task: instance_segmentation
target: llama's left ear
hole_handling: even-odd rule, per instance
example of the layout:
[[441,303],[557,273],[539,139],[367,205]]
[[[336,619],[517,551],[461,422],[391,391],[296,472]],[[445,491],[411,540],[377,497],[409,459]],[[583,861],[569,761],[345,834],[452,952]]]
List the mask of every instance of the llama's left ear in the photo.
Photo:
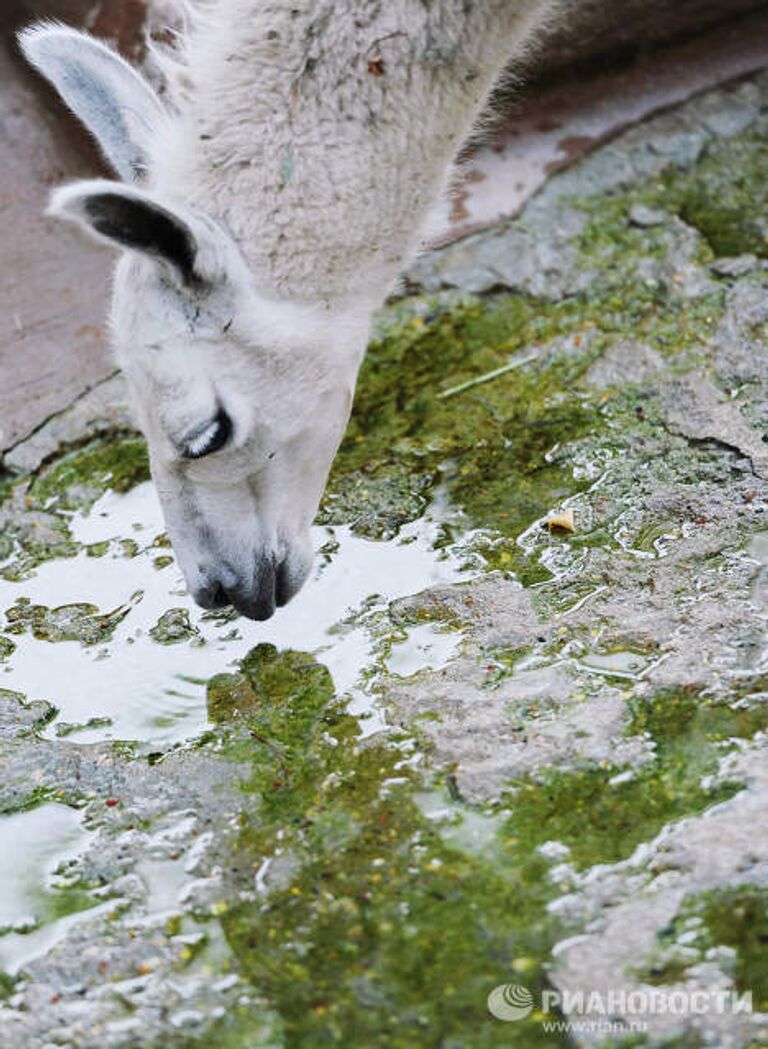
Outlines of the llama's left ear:
[[56,89],[64,101],[93,135],[113,168],[126,182],[139,182],[148,168],[148,156],[153,142],[160,133],[167,119],[166,111],[150,85],[115,52],[95,38],[60,24],[44,22],[26,28],[19,35],[19,44],[26,58]]
[[97,239],[114,247],[132,250],[153,258],[167,268],[176,281],[189,288],[199,288],[216,278],[215,251],[209,233],[203,225],[163,204],[139,188],[105,180],[89,180],[61,187],[53,192],[47,214],[74,222]]

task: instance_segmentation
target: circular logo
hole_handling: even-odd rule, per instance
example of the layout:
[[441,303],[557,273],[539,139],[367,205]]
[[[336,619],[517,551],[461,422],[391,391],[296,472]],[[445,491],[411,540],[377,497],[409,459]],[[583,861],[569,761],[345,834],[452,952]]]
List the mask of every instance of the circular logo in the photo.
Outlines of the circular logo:
[[532,993],[524,986],[513,984],[499,985],[488,994],[487,1005],[492,1015],[498,1019],[509,1022],[523,1020],[532,1012],[534,1003]]

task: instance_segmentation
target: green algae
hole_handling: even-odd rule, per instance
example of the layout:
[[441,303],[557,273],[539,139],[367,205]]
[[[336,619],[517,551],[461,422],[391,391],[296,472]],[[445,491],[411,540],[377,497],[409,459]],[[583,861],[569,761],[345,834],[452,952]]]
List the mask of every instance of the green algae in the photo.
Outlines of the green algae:
[[15,992],[18,977],[10,976],[7,972],[0,971],[0,1001],[5,1001]]
[[22,710],[32,713],[33,719],[26,729],[20,730],[19,735],[30,735],[38,732],[55,719],[58,713],[57,708],[46,700],[36,700],[28,701],[25,694],[14,690],[0,688],[0,698],[4,703],[16,705]]
[[[370,1045],[442,1044],[437,1035],[459,1045],[538,1045],[553,1037],[530,1021],[518,1032],[502,1031],[477,1012],[477,1001],[523,958],[527,985],[541,989],[544,961],[555,934],[545,906],[553,891],[546,883],[546,865],[535,847],[552,838],[566,843],[577,867],[621,859],[668,822],[732,795],[735,785],[704,791],[699,780],[716,765],[713,747],[701,755],[700,737],[691,738],[691,725],[700,709],[693,693],[658,694],[637,703],[629,731],[650,733],[657,745],[657,760],[628,782],[611,785],[616,769],[587,768],[520,785],[503,807],[507,822],[488,856],[468,855],[414,804],[416,780],[396,768],[399,751],[374,743],[355,747],[356,725],[337,703],[328,674],[308,657],[259,646],[232,676],[212,679],[209,694],[213,720],[244,719],[259,754],[248,785],[261,799],[243,828],[242,848],[258,858],[289,852],[293,858],[287,883],[276,886],[259,909],[242,903],[221,919],[242,967],[284,1020],[288,1045],[348,1044],[358,1031]],[[761,723],[757,712],[727,711],[706,707],[705,736],[710,743],[755,731]],[[458,985],[451,975],[459,970],[481,975]],[[439,1010],[430,1001],[443,988]],[[462,1041],[468,1029],[480,1032]]]
[[[589,365],[609,346],[621,340],[640,341],[671,359],[696,353],[711,339],[724,312],[724,285],[703,278],[700,294],[683,293],[675,269],[638,281],[636,272],[643,259],[663,263],[680,232],[667,227],[639,228],[629,220],[633,204],[644,203],[668,211],[671,223],[684,207],[684,191],[692,176],[678,171],[636,189],[577,203],[589,217],[578,239],[581,266],[595,275],[585,291],[558,303],[544,302],[525,295],[497,294],[484,298],[415,298],[383,315],[361,371],[353,418],[334,466],[320,521],[346,522],[370,538],[391,537],[403,521],[419,516],[432,488],[442,482],[453,506],[464,512],[464,527],[490,529],[494,537],[514,537],[569,495],[576,494],[585,486],[574,478],[572,451],[584,437],[595,451],[606,438],[610,446],[617,430],[643,431],[644,415],[623,391],[616,396],[590,389],[583,381]],[[546,580],[547,573],[508,543],[495,541],[477,547],[491,567],[519,573],[526,585]],[[540,359],[448,399],[440,397],[448,389],[487,374],[534,350]],[[712,260],[712,250],[696,238],[683,265],[703,267]]]
[[75,557],[79,551],[78,545],[72,540],[66,521],[51,514],[34,513],[26,510],[18,513],[15,521],[5,527],[5,537],[11,545],[8,552],[9,560],[0,569],[0,578],[10,582],[17,582],[28,578],[41,563],[53,559]]
[[118,625],[128,614],[140,595],[135,595],[131,601],[103,614],[97,606],[87,603],[76,603],[51,609],[46,606],[33,604],[26,598],[20,598],[5,612],[7,633],[22,634],[28,631],[37,639],[51,642],[78,641],[85,646],[92,646],[110,639]]
[[408,1049],[413,1045],[498,1046],[553,1046],[566,1044],[563,1037],[545,1032],[537,1016],[513,1031],[487,1014],[485,1002],[490,989],[520,973],[535,994],[545,985],[544,962],[557,933],[545,907],[556,891],[545,878],[548,862],[526,844],[499,837],[485,858],[459,846],[455,827],[445,833],[418,805],[418,779],[408,766],[409,743],[405,738],[359,741],[359,726],[335,697],[329,673],[308,655],[260,645],[242,662],[236,674],[216,676],[209,684],[210,718],[231,733],[229,751],[238,761],[251,760],[245,789],[254,796],[243,822],[239,847],[258,870],[268,858],[283,873],[259,901],[236,903],[219,919],[241,967],[283,1021],[287,1045],[360,1044]]
[[511,784],[511,791],[504,799],[502,811],[509,814],[505,832],[535,845],[553,839],[569,847],[573,862],[579,868],[626,859],[639,844],[654,837],[667,823],[701,811],[736,794],[741,785],[727,782],[717,786],[701,785],[705,777],[716,772],[722,752],[719,745],[734,738],[750,738],[768,724],[768,706],[732,707],[723,701],[708,702],[695,690],[659,691],[651,696],[631,697],[627,735],[648,734],[655,744],[654,758],[635,769],[625,779],[617,766],[588,764],[571,770],[555,770]]
[[159,618],[157,622],[149,631],[149,635],[157,642],[164,645],[175,644],[186,641],[195,641],[201,638],[200,631],[191,624],[189,617],[189,612],[183,608],[174,608],[166,611]]
[[513,674],[521,661],[531,655],[534,646],[529,645],[495,645],[489,646],[482,652],[482,660],[486,665],[487,675],[483,682],[483,686],[487,688],[495,688],[503,680]]
[[342,473],[326,495],[318,517],[318,523],[325,524],[351,522],[355,533],[365,538],[384,540],[395,537],[403,525],[422,516],[429,502],[428,492],[434,482],[434,475],[423,473],[396,462],[377,464],[372,461],[363,468]]
[[[581,265],[595,273],[594,279],[580,301],[585,323],[590,324],[606,338],[638,341],[657,350],[667,358],[694,349],[710,340],[724,311],[724,289],[716,284],[704,285],[698,294],[682,294],[681,285],[682,275],[662,265],[674,246],[673,235],[667,226],[639,229],[631,223],[632,206],[643,204],[670,209],[670,223],[681,207],[680,192],[676,175],[631,191],[577,202],[589,218],[578,239]],[[707,265],[713,257],[704,242],[699,242],[682,264],[695,268]],[[638,269],[649,268],[652,275],[638,280]]]
[[[165,1032],[160,1038],[146,1044],[146,1049],[200,1049],[215,1045],[216,1049],[285,1049],[286,1043],[282,1024],[277,1016],[271,1014],[265,1003],[258,1001],[239,1004],[214,1024],[204,1037],[173,1032]],[[0,984],[0,996],[3,989]]]
[[[143,439],[118,433],[92,440],[84,447],[64,452],[47,464],[35,475],[15,479],[5,493],[5,521],[3,526],[0,559],[6,562],[0,566],[0,578],[14,582],[28,578],[41,563],[54,559],[75,557],[82,548],[72,540],[68,519],[74,510],[87,511],[106,490],[125,492],[137,484],[149,478],[148,454]],[[98,558],[107,552],[110,544],[102,542],[85,546],[87,556]]]
[[766,946],[768,942],[768,889],[746,884],[713,891],[698,901],[700,915],[703,919],[706,934],[712,945],[723,945],[736,949],[736,958],[733,970],[734,985],[739,992],[753,992],[755,1009],[762,1011],[768,1010],[768,967],[766,963]]
[[113,720],[105,716],[94,716],[81,723],[58,722],[55,727],[55,734],[57,738],[63,738],[77,733],[82,731],[108,727],[113,724]]
[[35,786],[29,788],[26,792],[12,802],[5,804],[0,804],[0,816],[13,814],[26,811],[37,807],[51,801],[59,800],[53,788],[48,786]]
[[82,878],[69,879],[61,872],[56,872],[50,885],[43,891],[32,897],[31,902],[34,909],[35,921],[34,929],[71,915],[84,912],[97,906],[100,901],[94,897],[91,890]]
[[108,440],[98,439],[59,458],[33,480],[27,495],[30,505],[45,509],[53,506],[58,510],[88,509],[107,489],[120,493],[126,492],[141,482],[149,479],[149,460],[145,441],[137,436],[117,435]]
[[573,382],[587,368],[588,356],[550,360],[544,353],[537,367],[518,370],[447,400],[439,395],[449,387],[505,364],[519,349],[570,328],[571,312],[566,306],[544,325],[536,303],[514,296],[500,296],[486,302],[470,299],[460,304],[425,303],[426,316],[407,310],[389,317],[370,346],[360,376],[355,411],[335,464],[319,521],[346,521],[368,537],[391,536],[400,524],[423,514],[427,491],[442,480],[453,505],[465,513],[467,527],[489,527],[513,536],[554,503],[577,488],[568,464],[550,462],[547,455],[555,445],[587,433],[597,422],[586,395],[573,390]]
[[105,556],[110,547],[110,540],[106,540],[96,543],[85,545],[86,556],[93,558],[99,558]]
[[627,858],[639,844],[650,839],[670,821],[701,812],[716,802],[732,796],[739,788],[731,783],[707,790],[700,785],[700,777],[675,755],[636,771],[631,779],[611,783],[621,769],[590,766],[570,771],[549,772],[540,779],[513,784],[515,792],[505,798],[505,808],[510,812],[506,832],[513,838],[521,837],[536,844],[555,839],[568,846],[575,866],[585,868],[599,862],[612,863]]
[[738,139],[710,144],[694,170],[681,189],[679,211],[682,218],[702,233],[715,255],[732,256],[749,253],[763,257],[768,256],[768,191],[766,187],[766,172],[768,168],[768,142],[759,136],[745,136]]
[[635,697],[630,702],[631,721],[628,731],[632,734],[647,732],[660,747],[680,746],[690,751],[688,760],[694,761],[715,744],[724,743],[735,738],[748,739],[768,727],[768,701],[751,704],[735,701],[727,696],[710,697],[702,695],[698,689],[661,690],[650,696]]
[[657,986],[685,980],[690,967],[713,955],[717,956],[718,964],[731,976],[735,989],[739,994],[752,993],[754,1011],[768,1010],[768,967],[766,963],[766,945],[768,941],[768,890],[762,886],[747,883],[726,886],[686,896],[671,923],[657,935],[657,954],[646,967],[638,970],[638,976]]
[[[290,861],[259,903],[237,902],[220,920],[243,971],[282,1019],[287,1045],[358,1044],[407,1047],[417,1044],[482,1046],[559,1044],[536,1015],[515,1029],[488,1019],[483,1003],[491,987],[514,978],[540,994],[550,948],[563,932],[547,912],[547,903],[558,893],[547,877],[549,865],[537,848],[552,839],[565,843],[576,867],[621,860],[670,821],[699,811],[739,789],[732,783],[705,790],[700,779],[716,769],[716,743],[737,733],[748,734],[759,724],[756,712],[708,710],[702,733],[692,733],[700,698],[686,691],[638,699],[628,731],[653,736],[657,756],[624,781],[612,783],[618,768],[590,766],[517,783],[496,811],[502,825],[482,850],[461,848],[461,835],[431,818],[418,800],[420,781],[403,761],[403,739],[358,741],[358,726],[335,697],[328,671],[304,654],[259,646],[242,662],[236,674],[216,677],[209,684],[209,712],[218,725],[247,730],[229,740],[232,756],[252,763],[246,787],[255,803],[244,819],[239,848],[258,870],[265,861]],[[473,811],[448,798],[459,823]]]

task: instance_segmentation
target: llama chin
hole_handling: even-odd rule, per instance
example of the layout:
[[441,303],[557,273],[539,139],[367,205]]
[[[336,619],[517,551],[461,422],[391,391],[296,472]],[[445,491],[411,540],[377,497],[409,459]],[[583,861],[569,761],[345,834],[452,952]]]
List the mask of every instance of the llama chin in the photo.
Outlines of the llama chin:
[[121,181],[86,180],[55,190],[49,211],[119,251],[110,321],[116,355],[129,383],[174,548],[194,598],[207,608],[233,603],[246,617],[266,619],[302,587],[312,562],[309,530],[347,422],[373,311],[383,302],[408,262],[422,249],[430,210],[450,181],[455,156],[472,131],[494,85],[509,60],[522,57],[556,8],[550,0],[459,0],[321,3],[317,0],[211,0],[193,7],[175,53],[161,61],[169,75],[163,98],[128,63],[95,38],[54,23],[37,24],[20,33],[21,49],[93,135]]

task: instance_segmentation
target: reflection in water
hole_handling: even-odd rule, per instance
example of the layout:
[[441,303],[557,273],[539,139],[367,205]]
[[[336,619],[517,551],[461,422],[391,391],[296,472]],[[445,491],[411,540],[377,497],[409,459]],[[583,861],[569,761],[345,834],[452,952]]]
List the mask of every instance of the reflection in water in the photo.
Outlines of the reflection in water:
[[86,515],[76,514],[71,521],[72,536],[83,548],[75,558],[47,561],[28,581],[0,584],[5,609],[24,598],[48,610],[75,603],[96,605],[102,616],[117,609],[102,640],[92,632],[99,614],[81,615],[86,645],[77,640],[44,641],[40,628],[18,623],[17,648],[7,663],[4,686],[56,704],[60,717],[46,732],[52,736],[68,732],[77,743],[107,738],[140,740],[161,747],[196,736],[208,726],[204,681],[242,659],[255,644],[270,642],[281,647],[296,647],[318,654],[330,672],[338,692],[353,694],[357,713],[370,712],[371,701],[357,685],[362,673],[373,660],[373,646],[364,617],[385,609],[393,598],[460,577],[458,559],[434,548],[438,524],[428,516],[403,528],[398,538],[384,543],[361,539],[345,528],[315,530],[317,547],[325,545],[312,578],[294,601],[267,623],[260,624],[219,613],[202,613],[186,594],[180,573],[162,539],[163,521],[153,487],[147,482],[122,495],[107,492]]
[[85,848],[88,832],[83,828],[80,814],[66,805],[47,803],[32,809],[0,817],[0,928],[5,934],[0,936],[0,970],[13,975],[31,959],[49,950],[78,918],[78,913],[93,903],[84,892],[70,886],[55,874],[63,864],[78,855]]
[[447,631],[445,627],[429,623],[413,626],[404,638],[393,646],[387,660],[387,667],[390,673],[403,677],[407,677],[427,668],[434,670],[441,668],[455,655],[459,646],[459,636],[453,631]]

